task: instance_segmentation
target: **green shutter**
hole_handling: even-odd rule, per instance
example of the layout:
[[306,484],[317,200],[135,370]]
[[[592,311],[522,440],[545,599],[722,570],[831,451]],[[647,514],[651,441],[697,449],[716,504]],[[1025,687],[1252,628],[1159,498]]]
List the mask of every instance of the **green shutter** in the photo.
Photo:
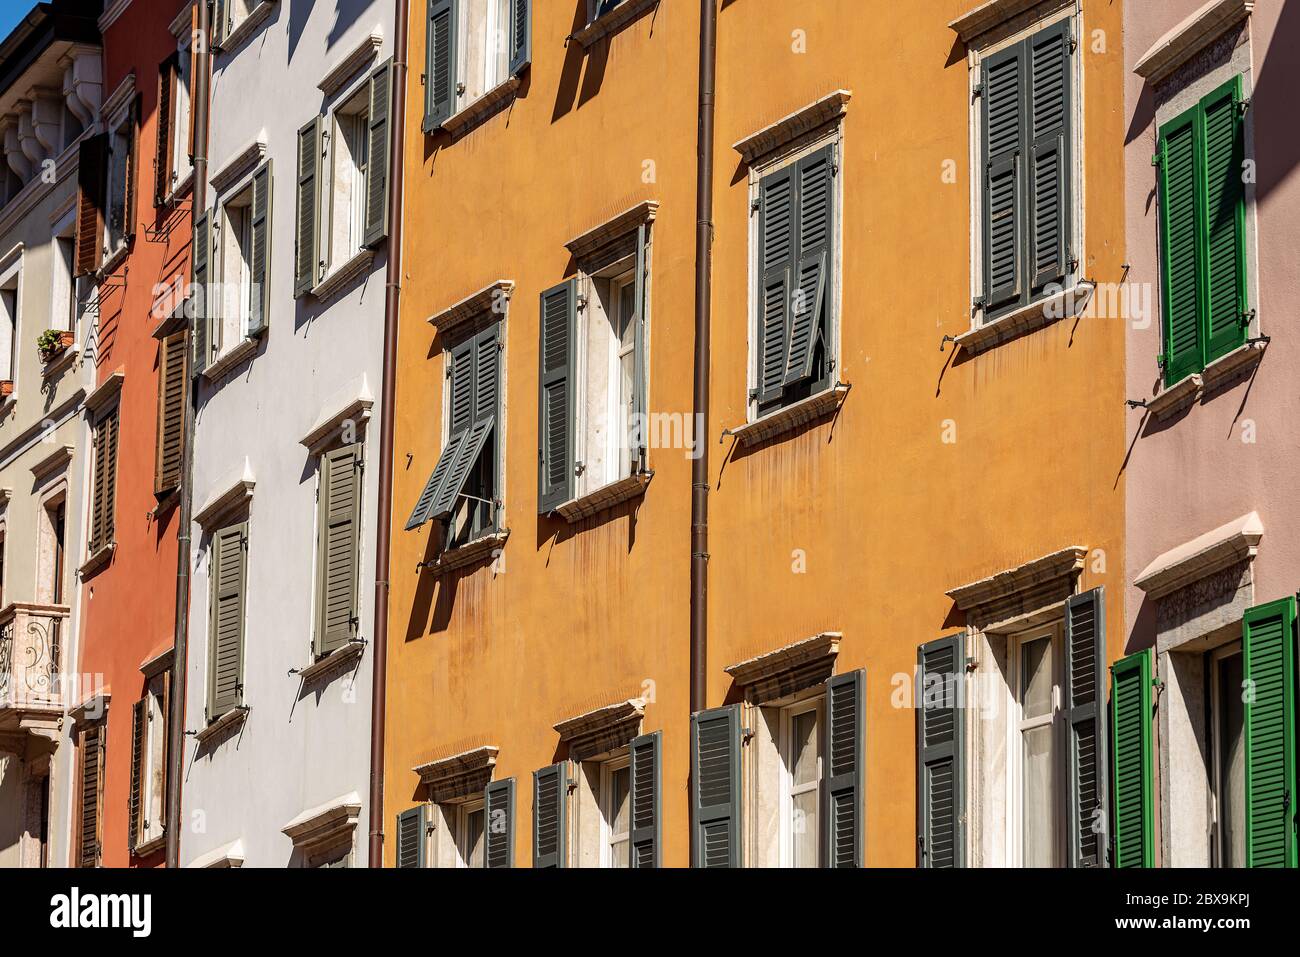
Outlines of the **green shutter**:
[[1106,804],[1108,800],[1105,721],[1105,675],[1106,653],[1104,591],[1098,588],[1069,598],[1066,610],[1066,654],[1063,696],[1068,737],[1067,776],[1069,815],[1068,860],[1071,867],[1105,867],[1107,851]]
[[1172,385],[1203,367],[1200,317],[1198,199],[1197,181],[1199,168],[1196,144],[1196,113],[1194,109],[1167,124],[1160,131],[1160,174],[1159,178],[1164,332],[1165,336],[1164,379],[1166,385]]
[[513,868],[514,854],[514,802],[515,778],[489,783],[485,790],[485,868]]
[[390,123],[393,71],[391,57],[372,73],[369,88],[368,137],[368,156],[366,181],[364,246],[374,246],[387,236],[388,181],[391,132]]
[[426,867],[426,805],[420,805],[398,813],[396,830],[397,838],[396,867],[400,869],[421,868]]
[[1112,683],[1113,825],[1113,865],[1118,868],[1149,867],[1154,864],[1154,813],[1152,736],[1151,651],[1145,650],[1130,655],[1111,666]]
[[318,207],[319,203],[321,152],[321,125],[319,117],[315,117],[298,131],[294,296],[298,297],[308,292],[317,284],[319,266]]
[[190,365],[192,375],[197,376],[206,368],[209,359],[210,341],[207,319],[210,247],[210,212],[204,212],[194,221],[192,241],[192,272],[193,276],[192,309],[194,314],[192,339],[193,349]]
[[862,867],[864,862],[863,783],[865,764],[865,670],[830,677],[826,684],[826,723],[824,764],[826,779],[826,810],[823,839],[827,867]]
[[1246,336],[1245,242],[1245,195],[1243,179],[1244,147],[1244,124],[1240,107],[1241,78],[1239,74],[1203,98],[1199,104],[1205,192],[1203,238],[1204,260],[1204,320],[1202,332],[1206,345],[1205,363],[1209,363],[1243,344]]
[[798,161],[796,166],[797,200],[797,243],[794,261],[795,288],[791,292],[787,346],[782,385],[787,387],[807,380],[812,374],[817,348],[821,343],[829,292],[834,216],[834,146],[829,146]]
[[987,58],[982,65],[982,125],[984,168],[983,202],[984,306],[986,319],[1024,300],[1026,292],[1025,234],[1025,157],[1027,80],[1025,43],[1019,43]]
[[741,745],[740,704],[694,713],[691,719],[693,846],[693,866],[703,868],[735,868],[741,866],[741,804],[740,749]]
[[453,114],[456,94],[456,58],[458,5],[455,0],[429,0],[426,39],[425,101],[424,132],[434,131]]
[[758,339],[758,402],[762,404],[779,399],[783,393],[789,349],[789,318],[792,302],[793,273],[796,250],[795,226],[797,190],[794,165],[764,176],[759,185],[759,286],[757,300],[759,312],[757,327]]
[[133,852],[140,842],[140,820],[143,801],[142,786],[145,735],[148,719],[147,698],[136,701],[132,707],[132,741],[130,775],[128,837],[129,850]]
[[533,772],[533,868],[562,868],[566,866],[567,845],[566,841],[567,829],[566,813],[567,795],[567,773],[564,761]]
[[531,59],[532,5],[531,0],[510,0],[510,72],[512,76],[519,76],[530,63]]
[[242,522],[219,530],[212,535],[210,568],[211,584],[210,665],[208,718],[212,721],[241,704],[242,695],[242,669],[244,630],[244,615],[247,573],[247,522]]
[[575,496],[575,412],[574,390],[577,323],[577,280],[571,279],[542,293],[540,298],[539,453],[539,514],[546,514]]
[[630,789],[629,798],[630,820],[630,846],[629,863],[631,868],[656,868],[661,866],[661,732],[657,731],[634,739],[630,746]]
[[1296,772],[1296,599],[1290,597],[1246,610],[1243,623],[1246,759],[1245,763],[1247,867],[1297,867]]
[[269,158],[255,172],[252,179],[252,205],[250,275],[253,291],[247,335],[253,337],[260,335],[265,329],[269,320],[269,290],[271,247],[271,237],[272,167]]
[[918,649],[916,698],[918,866],[929,868],[952,868],[965,866],[965,740],[964,735],[965,635],[960,633],[927,643]]
[[358,615],[359,507],[362,476],[361,445],[352,444],[326,452],[321,458],[321,474],[318,492],[318,590],[316,616],[316,654],[325,655],[358,636]]
[[633,331],[634,364],[633,399],[634,422],[630,423],[637,446],[631,450],[634,469],[645,470],[648,466],[648,362],[646,334],[648,248],[649,227],[644,223],[638,227],[635,272]]
[[1029,91],[1027,114],[1029,157],[1028,189],[1030,208],[1026,221],[1029,228],[1029,260],[1034,289],[1041,289],[1049,283],[1064,283],[1069,269],[1070,151],[1071,127],[1070,94],[1071,85],[1070,66],[1072,20],[1067,18],[1026,40],[1026,50]]

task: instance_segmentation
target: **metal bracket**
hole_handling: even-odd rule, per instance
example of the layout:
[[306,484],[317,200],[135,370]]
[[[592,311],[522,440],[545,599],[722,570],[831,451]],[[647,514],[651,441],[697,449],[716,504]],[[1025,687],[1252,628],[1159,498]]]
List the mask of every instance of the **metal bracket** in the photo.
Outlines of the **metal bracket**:
[[1128,408],[1147,408],[1148,404],[1146,399],[1134,400],[1125,400],[1125,403]]
[[956,343],[956,337],[948,334],[944,334],[941,339],[940,350],[942,354],[945,350],[945,343],[951,342]]

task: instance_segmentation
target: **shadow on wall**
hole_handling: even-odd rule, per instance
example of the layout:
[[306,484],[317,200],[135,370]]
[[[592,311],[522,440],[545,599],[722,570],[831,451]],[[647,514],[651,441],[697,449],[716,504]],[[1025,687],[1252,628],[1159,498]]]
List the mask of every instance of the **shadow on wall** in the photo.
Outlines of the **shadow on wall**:
[[[370,7],[375,6],[380,16],[387,16],[391,11],[391,3],[386,0],[379,0],[378,5],[372,0],[337,0],[333,4],[333,22],[327,35],[327,51],[332,50],[337,42]],[[288,37],[288,62],[292,62],[297,47],[310,17],[314,14],[319,17],[329,16],[327,5],[313,0],[283,0],[284,5],[289,6]]]
[[1300,59],[1293,54],[1300,46],[1300,4],[1289,2],[1283,4],[1268,56],[1258,63],[1251,107],[1255,110],[1256,147],[1258,162],[1256,191],[1257,203],[1267,203],[1271,193],[1291,175],[1300,159],[1300,129],[1294,121],[1294,99],[1296,90],[1300,88]]

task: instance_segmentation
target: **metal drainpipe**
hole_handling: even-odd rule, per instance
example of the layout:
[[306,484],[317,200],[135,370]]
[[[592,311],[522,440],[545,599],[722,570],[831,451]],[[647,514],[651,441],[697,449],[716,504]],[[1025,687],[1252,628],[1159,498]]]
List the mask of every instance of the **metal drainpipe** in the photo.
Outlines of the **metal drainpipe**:
[[[710,379],[711,259],[713,230],[714,113],[715,103],[717,0],[701,0],[697,164],[697,230],[695,263],[694,398],[696,456],[692,465],[691,532],[690,706],[693,714],[707,707],[707,619],[709,444],[706,437],[709,419]],[[696,839],[692,827],[692,846]]]
[[[188,619],[190,582],[193,469],[193,450],[195,431],[196,392],[192,376],[186,382],[188,400],[185,404],[180,496],[177,533],[178,549],[175,600],[174,642],[167,741],[166,845],[165,866],[171,868],[179,867],[179,844],[187,681]],[[193,181],[191,205],[191,222],[205,208],[207,187],[210,60],[208,45],[209,29],[209,6],[202,0],[197,0],[196,36],[192,38],[193,50],[198,51],[193,114],[194,132]]]
[[408,0],[396,0],[391,121],[394,131],[389,163],[388,253],[380,420],[379,477],[375,583],[369,802],[370,825],[368,863],[371,868],[383,867],[386,673],[389,607],[389,585],[393,466],[395,386],[402,260],[402,220],[407,68]]

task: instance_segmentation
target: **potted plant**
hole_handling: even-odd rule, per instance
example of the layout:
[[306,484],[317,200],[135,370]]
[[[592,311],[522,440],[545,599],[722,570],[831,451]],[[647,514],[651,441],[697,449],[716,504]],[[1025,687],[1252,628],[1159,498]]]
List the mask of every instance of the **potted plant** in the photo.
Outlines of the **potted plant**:
[[40,355],[43,361],[48,363],[57,357],[73,344],[74,338],[73,332],[66,330],[49,329],[40,334],[37,344]]

